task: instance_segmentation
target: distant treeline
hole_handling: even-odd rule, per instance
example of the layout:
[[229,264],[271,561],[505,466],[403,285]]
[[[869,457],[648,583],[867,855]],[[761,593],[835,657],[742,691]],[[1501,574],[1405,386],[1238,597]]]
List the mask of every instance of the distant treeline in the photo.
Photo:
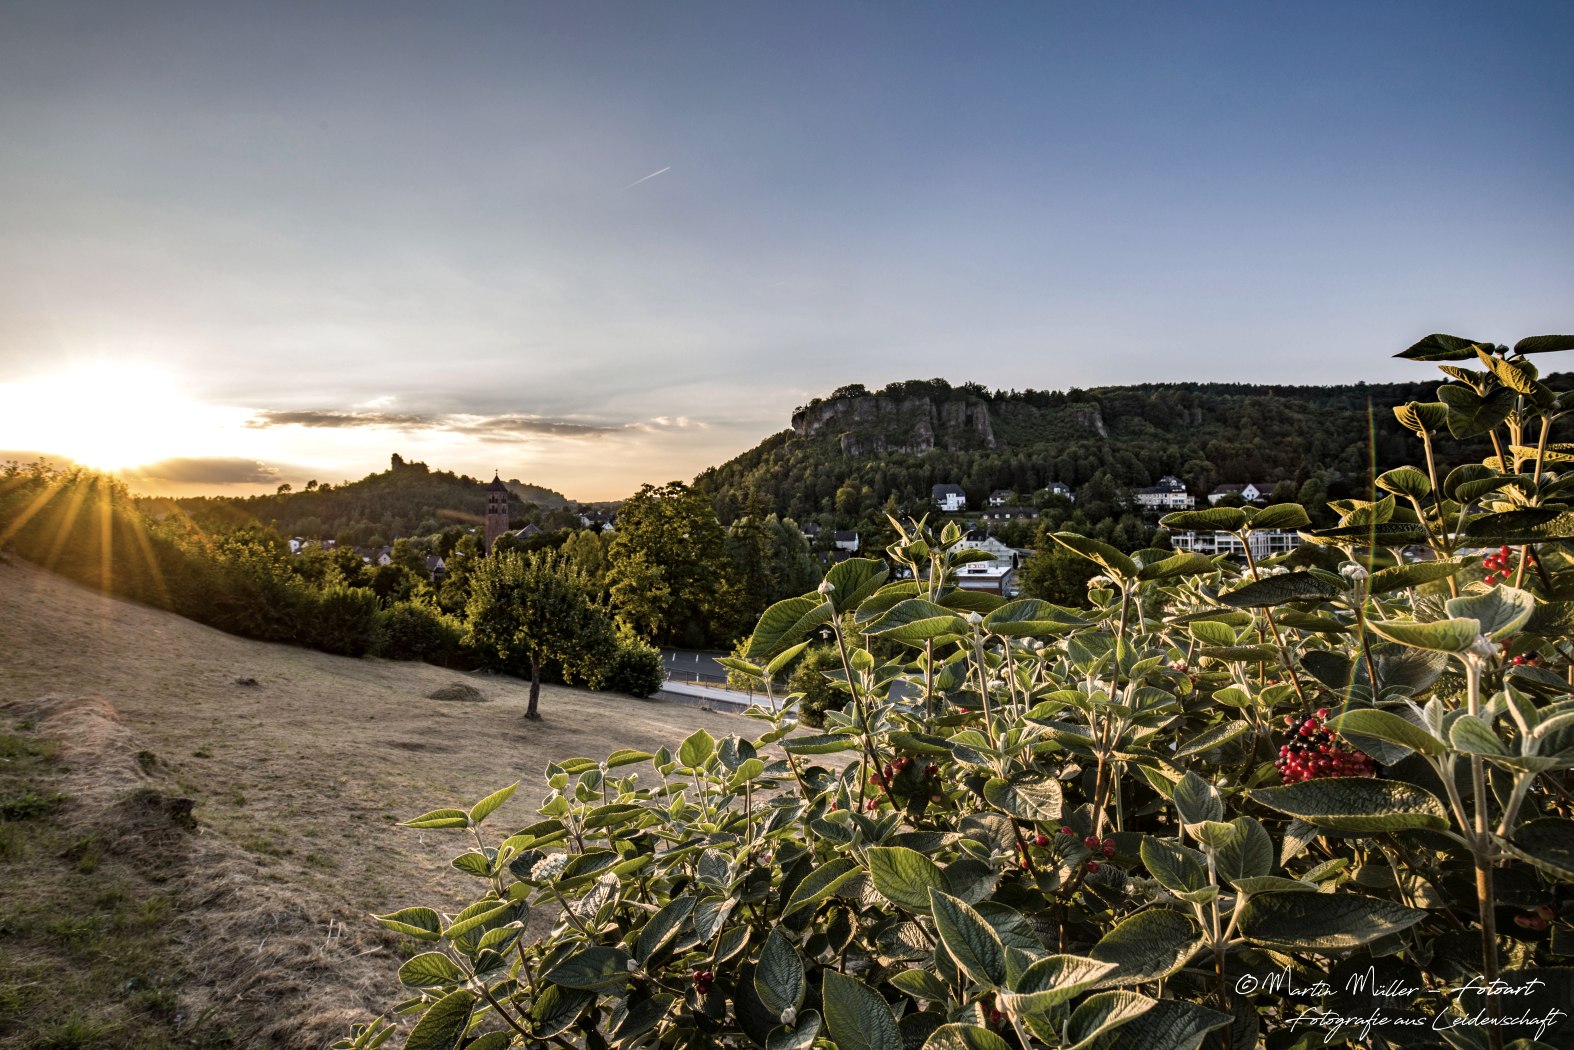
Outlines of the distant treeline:
[[[484,481],[452,472],[431,470],[424,462],[408,462],[395,453],[388,470],[337,485],[309,481],[301,491],[282,484],[275,493],[245,497],[222,497],[145,500],[143,505],[157,514],[173,509],[208,527],[233,528],[255,523],[267,524],[283,535],[337,540],[347,545],[386,546],[395,538],[431,534],[456,524],[478,524],[483,520],[486,502]],[[509,481],[510,526],[517,529],[533,524],[548,531],[580,525],[579,516],[567,510],[564,495],[546,487]]]
[[[1130,493],[1166,475],[1178,476],[1200,501],[1219,484],[1248,482],[1282,488],[1279,494],[1318,509],[1327,498],[1364,494],[1372,474],[1414,459],[1416,441],[1393,418],[1392,407],[1410,400],[1435,401],[1436,382],[1315,386],[1201,383],[1168,383],[1053,391],[990,391],[975,382],[955,385],[936,379],[893,383],[875,392],[854,383],[804,407],[832,417],[809,435],[784,430],[730,461],[700,474],[694,485],[711,496],[724,522],[752,503],[778,515],[834,528],[881,531],[886,513],[927,514],[934,484],[961,484],[974,511],[997,489],[1018,493],[1027,502],[1053,481],[1070,486],[1077,500],[1060,509],[1056,525],[1132,547],[1151,540],[1152,526],[1131,511]],[[926,420],[923,412],[858,411],[864,400],[971,402],[986,413],[993,449],[977,436],[979,428],[948,431],[931,451],[850,454],[843,450],[920,443],[894,431],[908,418]],[[1488,452],[1479,442],[1445,442],[1439,450],[1445,465],[1479,458]],[[1563,389],[1571,377],[1554,374],[1546,381]]]

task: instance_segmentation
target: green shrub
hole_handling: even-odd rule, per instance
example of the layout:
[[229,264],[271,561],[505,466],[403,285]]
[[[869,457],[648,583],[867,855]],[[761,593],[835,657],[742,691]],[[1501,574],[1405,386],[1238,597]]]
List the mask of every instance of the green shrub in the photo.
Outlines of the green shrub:
[[834,646],[819,645],[810,647],[805,651],[787,682],[787,693],[800,695],[798,710],[799,720],[806,726],[820,728],[824,726],[827,711],[839,711],[848,702],[849,694],[838,687],[837,683],[826,677],[825,671],[842,672],[841,660]]
[[666,673],[660,650],[654,646],[635,638],[624,637],[619,639],[618,645],[606,671],[601,687],[636,697],[647,697],[660,690],[666,679]]
[[[819,590],[772,605],[731,667],[760,679],[824,628],[837,644],[804,656],[810,670],[842,676],[846,710],[825,709],[821,732],[805,734],[807,687],[776,709],[753,708],[761,732],[716,740],[701,729],[676,747],[549,763],[543,804],[489,837],[477,829],[518,785],[462,809],[438,808],[406,824],[464,836],[455,867],[477,878],[474,903],[454,916],[411,907],[378,919],[426,946],[399,973],[422,996],[400,1007],[419,1016],[411,1046],[512,1046],[845,1048],[1191,1050],[1200,1046],[1293,1048],[1335,1043],[1387,1048],[1570,1046],[1557,1023],[1574,997],[1574,706],[1569,687],[1574,490],[1558,474],[1566,449],[1539,440],[1569,400],[1547,389],[1521,353],[1432,336],[1411,355],[1486,365],[1486,372],[1451,365],[1443,402],[1403,406],[1396,415],[1422,439],[1427,470],[1402,468],[1373,478],[1382,499],[1334,501],[1335,526],[1314,530],[1303,507],[1211,508],[1165,516],[1165,528],[1233,532],[1249,552],[1254,531],[1294,529],[1338,555],[1336,572],[1149,549],[1132,553],[1064,531],[1049,538],[1098,568],[1081,609],[965,592],[948,585],[968,556],[958,528],[905,527],[886,562],[858,557],[833,565]],[[1502,454],[1443,475],[1431,442],[1498,428]],[[526,934],[525,919],[544,906],[557,918],[544,936]],[[369,1047],[380,1037],[378,1020],[339,1045]],[[1528,350],[1574,349],[1574,337],[1544,337]]]
[[340,584],[329,584],[312,595],[311,611],[302,640],[312,647],[334,654],[359,657],[370,652],[375,640],[379,620],[376,594],[367,588],[350,587]]
[[463,627],[457,620],[429,604],[410,601],[399,601],[378,613],[374,651],[376,655],[395,660],[417,660],[453,667],[463,652]]

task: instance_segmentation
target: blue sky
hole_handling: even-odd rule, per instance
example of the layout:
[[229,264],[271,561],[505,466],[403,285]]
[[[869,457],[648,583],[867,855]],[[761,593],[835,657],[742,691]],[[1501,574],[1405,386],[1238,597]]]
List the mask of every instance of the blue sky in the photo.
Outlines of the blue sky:
[[[230,491],[379,470],[393,450],[438,466],[547,483],[579,498],[615,498],[646,482],[689,477],[783,427],[793,406],[842,384],[937,375],[1002,387],[1060,388],[1152,380],[1327,382],[1430,377],[1387,356],[1434,329],[1502,342],[1574,324],[1574,117],[1565,76],[1574,5],[1546,3],[1107,4],[639,3],[0,3],[0,409],[0,446],[93,460],[180,459],[156,489]],[[39,406],[98,376],[101,434],[52,426]]]

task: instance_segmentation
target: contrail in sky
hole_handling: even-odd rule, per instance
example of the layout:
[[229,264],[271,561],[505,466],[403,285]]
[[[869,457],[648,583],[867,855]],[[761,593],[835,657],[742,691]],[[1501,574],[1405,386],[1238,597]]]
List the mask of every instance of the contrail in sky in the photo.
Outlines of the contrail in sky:
[[623,188],[624,191],[631,188],[671,170],[671,166],[667,166],[657,171],[651,173],[631,183]]

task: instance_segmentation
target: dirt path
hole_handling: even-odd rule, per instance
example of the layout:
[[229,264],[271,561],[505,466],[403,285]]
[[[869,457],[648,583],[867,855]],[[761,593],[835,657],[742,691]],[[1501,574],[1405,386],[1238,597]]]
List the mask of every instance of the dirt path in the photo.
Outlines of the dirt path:
[[[453,833],[411,831],[393,825],[430,808],[467,804],[518,778],[522,789],[492,820],[499,828],[529,824],[545,790],[541,772],[549,760],[675,745],[698,727],[720,736],[754,731],[757,725],[739,717],[615,695],[544,686],[539,724],[523,720],[528,686],[509,679],[461,674],[421,664],[340,657],[229,636],[178,617],[102,596],[13,559],[0,566],[0,713],[58,732],[83,797],[121,795],[129,783],[194,799],[197,826],[181,864],[189,898],[201,910],[185,922],[195,970],[208,972],[189,989],[193,1007],[255,1008],[277,1020],[257,1029],[273,1045],[321,1046],[352,1015],[379,1011],[399,998],[396,953],[373,933],[365,914],[419,903],[457,911],[473,881],[447,865],[462,846]],[[459,680],[476,687],[488,698],[484,704],[430,700],[425,695]],[[251,954],[239,962],[229,959],[235,944]],[[102,698],[109,706],[81,703],[83,697]]]

